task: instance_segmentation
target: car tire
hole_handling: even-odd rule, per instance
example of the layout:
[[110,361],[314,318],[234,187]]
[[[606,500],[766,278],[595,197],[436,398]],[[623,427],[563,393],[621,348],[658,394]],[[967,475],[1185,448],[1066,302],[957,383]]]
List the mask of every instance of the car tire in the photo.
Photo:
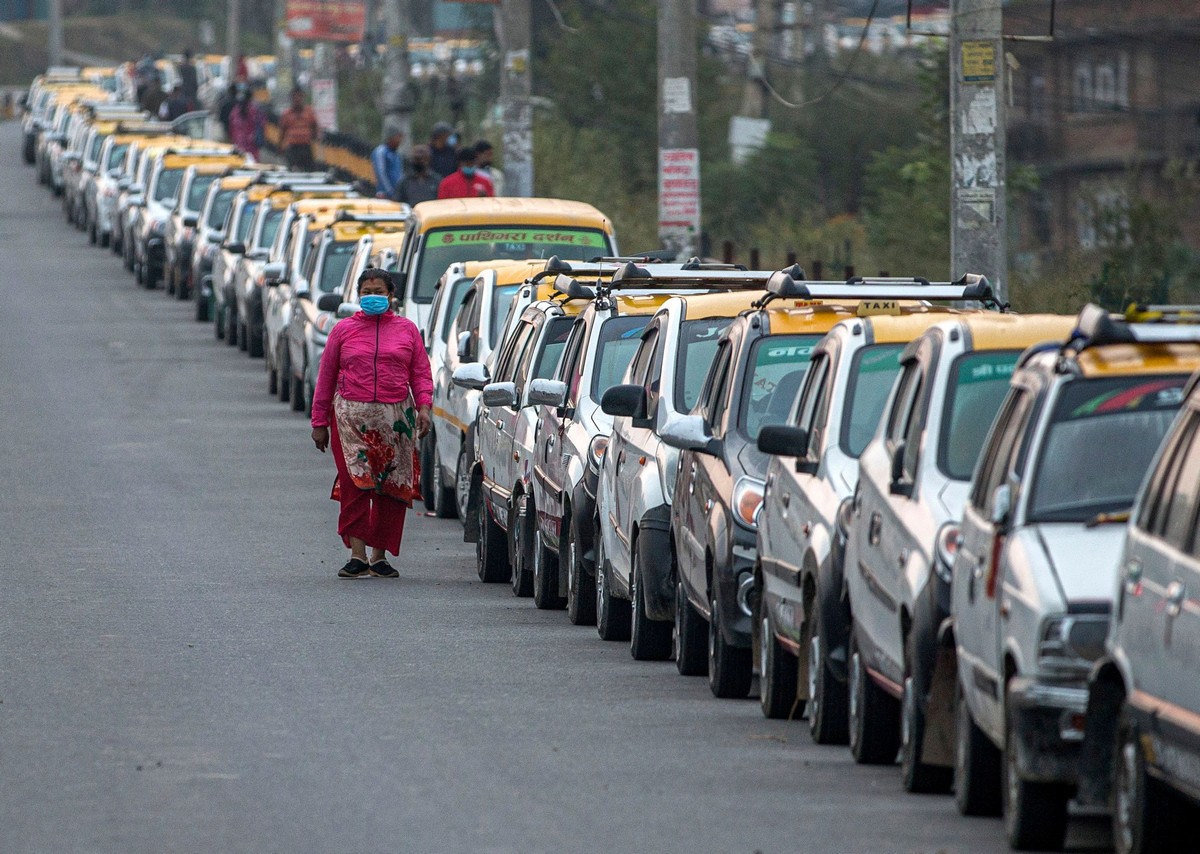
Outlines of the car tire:
[[87,231],[89,242],[92,246],[97,245],[99,238],[96,224],[93,222],[89,224]]
[[603,554],[602,539],[597,531],[596,598],[597,631],[600,638],[607,641],[628,641],[630,637],[630,603],[613,595],[609,581],[609,572]]
[[99,237],[99,243],[100,247],[105,248],[109,248],[111,241],[111,236],[108,234],[100,234]]
[[915,642],[910,632],[905,644],[905,676],[901,706],[901,765],[902,781],[906,791],[913,793],[948,793],[953,782],[953,767],[923,763],[920,759],[924,744],[926,716],[919,701],[915,672]]
[[959,684],[956,688],[955,710],[956,732],[955,764],[953,785],[956,806],[960,814],[967,816],[1000,816],[1002,808],[1000,753],[974,721]]
[[436,441],[433,439],[433,512],[437,518],[450,519],[457,517],[456,490],[456,484],[446,485],[443,478],[443,467],[441,463]]
[[555,610],[563,608],[567,601],[558,594],[560,561],[558,557],[545,545],[541,531],[534,516],[530,523],[533,529],[532,558],[532,578],[534,602],[537,608],[544,610]]
[[530,598],[533,593],[533,576],[532,571],[533,537],[532,532],[534,515],[531,502],[525,506],[529,508],[525,514],[518,513],[518,509],[521,505],[518,501],[510,515],[508,538],[512,541],[506,544],[511,547],[511,581],[513,595],[519,598]]
[[216,305],[214,300],[212,307],[212,318],[214,331],[214,335],[217,340],[224,340],[226,336],[224,309]]
[[1004,823],[1010,846],[1015,850],[1044,851],[1061,851],[1065,843],[1068,817],[1068,804],[1072,794],[1071,787],[1060,783],[1035,782],[1022,779],[1018,773],[1017,760],[1017,736],[1014,729],[1015,716],[1011,712],[1011,704],[1006,704],[1006,736],[1003,757],[1003,773],[1002,788]]
[[264,330],[247,325],[245,331],[247,335],[246,342],[246,350],[250,358],[263,358],[265,353],[264,336]]
[[223,312],[224,316],[225,338],[226,344],[230,346],[238,346],[239,325],[236,316],[234,306],[227,303]]
[[879,687],[869,676],[852,629],[849,683],[849,722],[850,750],[858,764],[879,765],[894,764],[899,748],[899,703]]
[[277,369],[271,365],[267,365],[268,385],[268,394],[274,396],[278,394],[279,382],[279,373]]
[[287,346],[281,343],[280,352],[276,360],[278,381],[277,386],[277,394],[281,403],[289,403],[291,398],[290,365]]
[[468,456],[468,445],[464,437],[460,444],[460,450],[456,464],[455,475],[455,503],[459,518],[466,524],[468,520],[468,515],[471,490],[471,461]]
[[235,335],[235,339],[238,349],[244,352],[248,352],[248,329],[246,324],[242,323],[239,318],[237,322],[237,327]]
[[708,682],[713,695],[719,698],[744,698],[748,696],[753,678],[753,657],[751,648],[734,647],[728,644],[723,637],[719,604],[714,596],[710,598],[710,619],[708,625]]
[[565,541],[560,544],[560,563],[565,560],[567,567],[567,606],[568,618],[573,625],[582,626],[594,625],[596,621],[594,586],[593,581],[584,564],[578,548],[579,539],[574,518],[569,516],[562,521]]
[[480,495],[478,513],[479,536],[476,544],[478,576],[483,583],[501,583],[509,581],[511,577],[511,569],[508,559],[505,532],[492,520],[482,496]]
[[769,610],[763,606],[758,622],[759,638],[760,704],[763,715],[769,719],[790,719],[794,710],[803,710],[804,703],[797,703],[799,660],[783,648],[776,638]]
[[290,381],[290,392],[289,394],[291,410],[295,412],[304,412],[305,408],[304,389],[304,384],[302,379],[293,375]]
[[161,271],[152,266],[149,262],[145,262],[141,265],[143,270],[143,282],[147,290],[156,289],[161,275]]
[[171,265],[167,264],[164,268],[163,275],[163,288],[166,295],[173,296],[175,292],[175,280],[174,271]]
[[630,651],[633,658],[640,661],[657,661],[666,660],[670,657],[672,649],[673,622],[650,619],[646,611],[646,593],[641,571],[651,556],[645,553],[651,550],[653,539],[650,535],[639,535],[632,550],[631,581],[631,612]]
[[198,322],[207,322],[209,319],[209,300],[203,296],[202,289],[194,289],[195,305],[195,320]]
[[427,512],[432,512],[435,501],[433,479],[434,474],[433,451],[433,434],[431,433],[420,441],[419,453],[420,457],[420,478],[419,482],[422,500]]
[[188,276],[181,270],[177,269],[175,276],[175,295],[178,300],[182,301],[186,301],[191,294],[191,288],[189,284]]
[[677,576],[675,586],[675,617],[673,631],[676,667],[680,675],[689,676],[702,676],[708,673],[707,627],[686,596],[682,580]]
[[1186,851],[1188,820],[1186,809],[1182,809],[1178,795],[1150,776],[1147,770],[1140,732],[1131,716],[1127,705],[1123,705],[1118,722],[1113,755],[1112,811],[1112,834],[1115,854],[1166,854]]
[[836,677],[829,662],[829,652],[834,646],[825,625],[820,604],[820,591],[818,590],[808,619],[807,640],[809,647],[807,667],[808,693],[808,720],[810,735],[815,743],[826,745],[845,745],[849,743],[849,705],[848,686]]
[[145,269],[143,265],[135,260],[133,260],[131,269],[134,275],[135,282],[140,286],[144,286],[146,281],[145,276]]

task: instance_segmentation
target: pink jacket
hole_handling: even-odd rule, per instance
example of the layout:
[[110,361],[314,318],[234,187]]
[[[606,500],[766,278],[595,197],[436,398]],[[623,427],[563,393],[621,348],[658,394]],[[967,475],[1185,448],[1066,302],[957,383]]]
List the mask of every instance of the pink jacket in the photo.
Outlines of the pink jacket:
[[419,330],[412,321],[389,312],[374,317],[360,311],[336,324],[330,333],[321,358],[312,409],[311,423],[313,427],[324,427],[330,424],[335,391],[345,399],[360,402],[396,403],[405,400],[411,390],[416,406],[431,406],[433,387],[429,360]]

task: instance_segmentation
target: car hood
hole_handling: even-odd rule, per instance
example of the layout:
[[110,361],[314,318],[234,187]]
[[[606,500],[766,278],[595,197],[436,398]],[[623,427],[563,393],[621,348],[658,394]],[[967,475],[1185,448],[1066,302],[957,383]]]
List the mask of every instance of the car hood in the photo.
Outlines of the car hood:
[[1090,528],[1078,523],[1043,523],[1035,526],[1037,538],[1044,551],[1066,602],[1089,601],[1108,601],[1112,598],[1126,531],[1125,525],[1104,525]]

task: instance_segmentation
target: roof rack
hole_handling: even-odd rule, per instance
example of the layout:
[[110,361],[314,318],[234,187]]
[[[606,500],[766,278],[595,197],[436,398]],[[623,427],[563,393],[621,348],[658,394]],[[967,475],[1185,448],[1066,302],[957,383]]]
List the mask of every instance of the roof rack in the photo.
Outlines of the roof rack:
[[[547,261],[544,269],[536,273],[529,278],[528,283],[536,285],[549,276],[564,277],[575,276],[599,277],[616,272],[618,261],[626,259],[608,258],[594,259],[588,262],[571,262],[563,261],[558,255],[552,255]],[[567,293],[562,288],[558,288],[559,293]]]
[[1095,304],[1088,303],[1080,312],[1076,326],[1063,349],[1078,352],[1091,347],[1122,343],[1173,343],[1200,342],[1200,305],[1131,305],[1124,314],[1114,314]]
[[[330,184],[319,181],[297,182],[289,181],[275,185],[272,194],[294,192],[310,192],[316,190],[323,190],[333,193],[347,193],[356,191],[353,184]],[[267,184],[275,184],[275,181],[266,181]]]
[[718,287],[724,290],[747,289],[762,290],[772,275],[771,271],[753,271],[742,268],[732,268],[727,265],[685,264],[654,264],[638,265],[628,261],[614,273],[608,285],[609,289],[630,288],[645,288],[659,286],[677,287],[683,285],[706,287]]
[[216,157],[225,156],[236,154],[235,150],[219,148],[210,149],[200,148],[181,148],[169,147],[162,152],[163,157],[177,155],[184,156],[203,157],[212,156]]
[[375,212],[348,210],[339,210],[334,219],[334,222],[359,222],[363,223],[376,222],[404,222],[411,218],[411,208],[405,204],[400,210]]
[[767,293],[755,306],[761,308],[778,298],[810,299],[945,300],[978,301],[1001,308],[986,277],[976,274],[967,274],[953,282],[934,282],[921,277],[853,277],[845,280],[813,281],[807,280],[802,269],[797,264],[772,274],[766,286]]

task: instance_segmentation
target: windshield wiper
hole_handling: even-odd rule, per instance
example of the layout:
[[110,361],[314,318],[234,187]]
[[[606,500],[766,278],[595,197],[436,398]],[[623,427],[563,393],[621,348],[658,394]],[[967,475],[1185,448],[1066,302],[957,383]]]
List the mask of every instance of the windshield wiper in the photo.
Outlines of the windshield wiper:
[[1121,512],[1110,513],[1102,512],[1095,515],[1085,523],[1085,527],[1090,529],[1101,525],[1118,524],[1123,524],[1128,522],[1130,518],[1130,512],[1126,510]]

